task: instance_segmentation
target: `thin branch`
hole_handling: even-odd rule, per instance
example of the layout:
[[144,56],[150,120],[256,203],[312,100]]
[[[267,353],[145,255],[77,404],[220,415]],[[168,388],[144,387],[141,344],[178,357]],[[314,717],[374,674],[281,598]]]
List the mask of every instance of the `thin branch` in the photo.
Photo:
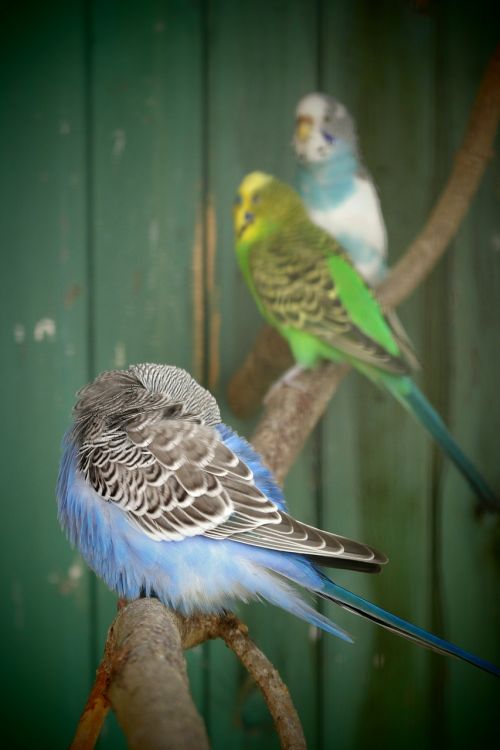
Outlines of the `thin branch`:
[[106,717],[110,708],[110,704],[107,694],[111,669],[110,651],[111,643],[109,638],[106,643],[104,656],[98,668],[94,684],[79,721],[74,739],[70,746],[70,750],[91,750],[95,746]]
[[147,750],[209,749],[203,726],[189,695],[185,663],[181,649],[187,650],[212,639],[222,638],[244,665],[262,692],[271,714],[283,750],[305,750],[306,746],[301,723],[287,688],[276,669],[250,638],[247,626],[232,614],[185,617],[172,612],[153,599],[139,599],[122,608],[109,630],[102,662],[70,750],[90,750],[94,747],[111,704],[126,735],[129,747]]
[[183,618],[181,631],[184,648],[190,648],[209,639],[221,637],[230,649],[235,653],[261,690],[272,717],[283,750],[306,750],[306,745],[301,723],[288,690],[277,670],[251,639],[248,634],[248,627],[232,614],[221,616],[204,616]]
[[[487,67],[476,97],[462,144],[456,155],[454,167],[445,187],[423,230],[377,290],[377,295],[386,309],[396,306],[409,296],[422,282],[432,270],[456,234],[478,187],[493,151],[493,145],[500,117],[500,43],[496,49]],[[245,418],[256,411],[270,386],[292,363],[291,353],[277,332],[265,326],[259,333],[253,347],[240,368],[231,379],[228,389],[229,404],[236,415]],[[263,419],[268,423],[280,414],[280,398],[273,398]],[[303,443],[312,429],[309,419],[304,429]],[[309,379],[301,381],[306,393],[313,397],[314,393],[308,388]],[[325,390],[317,393],[321,403],[328,401]],[[298,451],[294,444],[288,467]],[[285,395],[285,385],[279,390]],[[311,373],[311,387],[315,377]]]

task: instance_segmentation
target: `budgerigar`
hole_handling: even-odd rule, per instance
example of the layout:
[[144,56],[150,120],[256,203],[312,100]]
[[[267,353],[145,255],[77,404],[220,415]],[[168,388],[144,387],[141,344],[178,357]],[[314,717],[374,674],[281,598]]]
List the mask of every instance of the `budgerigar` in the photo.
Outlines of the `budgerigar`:
[[339,243],[326,232],[311,222],[300,198],[293,189],[269,175],[254,171],[240,185],[234,209],[236,252],[244,276],[262,314],[288,342],[298,365],[310,368],[325,360],[349,363],[392,394],[425,426],[469,482],[480,500],[488,507],[500,508],[498,500],[474,466],[457,445],[441,419],[412,380],[410,373],[415,359],[404,331],[384,314],[373,292],[357,271]]
[[376,188],[369,173],[361,162],[355,124],[345,106],[333,98],[323,93],[311,93],[299,100],[296,111],[296,123],[293,143],[298,162],[296,179],[298,191],[302,198],[312,221],[324,229],[338,240],[366,281],[376,285],[386,274],[387,241],[385,225]]
[[141,364],[102,374],[79,392],[74,412],[74,422],[65,439],[57,490],[59,519],[71,542],[77,547],[91,568],[114,590],[127,599],[153,594],[168,606],[184,614],[219,612],[236,601],[262,598],[349,642],[350,636],[305,602],[299,588],[334,602],[428,648],[463,659],[500,677],[499,668],[390,614],[333,583],[317,566],[378,572],[387,558],[369,546],[311,527],[292,518],[287,511],[283,495],[252,446],[221,422],[217,401],[185,371],[173,366]]

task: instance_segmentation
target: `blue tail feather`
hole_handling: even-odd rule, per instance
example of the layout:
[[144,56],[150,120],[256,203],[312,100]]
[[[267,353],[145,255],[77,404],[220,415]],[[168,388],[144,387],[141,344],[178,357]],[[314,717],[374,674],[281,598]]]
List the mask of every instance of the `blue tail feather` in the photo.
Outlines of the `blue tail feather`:
[[[311,593],[318,595],[395,633],[422,646],[442,654],[454,656],[500,678],[500,669],[488,661],[480,658],[453,644],[397,616],[390,613],[355,594],[337,585],[314,565],[297,556],[281,554],[273,556],[271,568],[281,576],[305,588]],[[313,610],[303,601],[292,595],[289,589],[284,589],[274,586],[272,592],[263,592],[263,596],[269,601],[299,617],[345,640],[352,640],[345,631],[336,632],[341,629],[331,621]]]
[[334,583],[328,578],[322,575],[322,585],[317,593],[344,608],[368,619],[385,628],[436,652],[456,657],[500,678],[500,669],[488,661],[480,658],[451,643],[428,632],[423,629],[408,622],[397,616],[390,613]]
[[400,385],[396,381],[392,388],[392,381],[383,381],[391,391],[403,404],[426,428],[463,475],[480,500],[492,509],[500,510],[500,501],[481,475],[457,444],[441,418],[412,380],[408,379],[410,387],[408,391],[402,393]]

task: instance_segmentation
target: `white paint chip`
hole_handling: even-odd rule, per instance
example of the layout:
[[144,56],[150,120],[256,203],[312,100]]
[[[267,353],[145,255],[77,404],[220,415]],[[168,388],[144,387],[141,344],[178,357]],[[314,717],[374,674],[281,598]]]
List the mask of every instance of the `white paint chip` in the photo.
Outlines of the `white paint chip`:
[[115,158],[120,158],[124,151],[126,146],[126,132],[122,129],[117,129],[112,133],[113,142],[112,153]]
[[34,331],[34,340],[38,342],[42,341],[46,338],[50,340],[54,340],[56,333],[56,324],[54,320],[50,318],[42,318],[35,324]]
[[82,563],[78,562],[70,566],[68,573],[68,579],[75,581],[81,578],[84,574]]
[[321,634],[319,629],[318,627],[314,625],[310,625],[309,628],[308,633],[308,637],[311,642],[315,642],[319,639]]
[[73,563],[69,567],[66,573],[55,571],[50,572],[47,579],[50,584],[56,586],[59,592],[63,595],[68,595],[74,592],[78,591],[81,579],[83,578],[85,572],[85,568],[81,560],[78,556]]
[[500,253],[500,233],[495,233],[492,237],[491,244],[494,252],[499,253]]
[[126,350],[125,345],[121,342],[117,342],[115,346],[115,350],[114,363],[117,368],[124,368],[126,361]]
[[14,336],[14,340],[17,344],[21,344],[25,341],[26,335],[25,327],[20,323],[15,323],[13,331]]

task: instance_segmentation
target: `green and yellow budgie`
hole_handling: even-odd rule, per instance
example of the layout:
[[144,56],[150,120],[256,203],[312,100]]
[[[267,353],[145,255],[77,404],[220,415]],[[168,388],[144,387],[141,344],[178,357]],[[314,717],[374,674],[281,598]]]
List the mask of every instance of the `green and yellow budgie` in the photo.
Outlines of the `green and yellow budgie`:
[[477,470],[457,445],[440,417],[417,387],[409,374],[417,363],[407,337],[395,318],[385,315],[373,292],[356,270],[338,242],[310,221],[299,196],[293,189],[269,175],[254,171],[242,181],[235,201],[234,216],[237,255],[243,274],[263,316],[288,341],[297,364],[307,368],[315,367],[321,360],[349,363],[377,384],[391,392],[428,430],[465,477],[481,501],[491,508],[500,508],[498,499]]

